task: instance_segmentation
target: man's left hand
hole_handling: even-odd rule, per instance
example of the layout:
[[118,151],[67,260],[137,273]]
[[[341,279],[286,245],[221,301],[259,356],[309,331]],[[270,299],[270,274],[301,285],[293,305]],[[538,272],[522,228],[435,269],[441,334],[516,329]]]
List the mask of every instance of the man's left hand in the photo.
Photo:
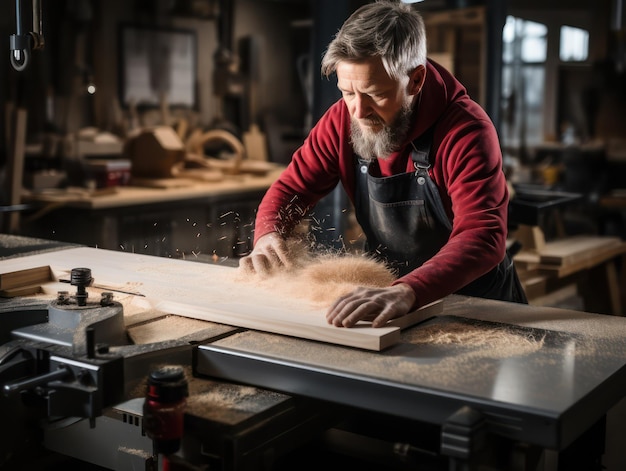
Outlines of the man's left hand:
[[379,288],[372,288],[360,287],[349,293],[338,298],[330,308],[326,316],[328,323],[340,327],[351,327],[361,320],[372,320],[372,327],[382,327],[390,320],[406,314],[410,311],[415,302],[415,293],[407,284],[400,283],[389,287]]

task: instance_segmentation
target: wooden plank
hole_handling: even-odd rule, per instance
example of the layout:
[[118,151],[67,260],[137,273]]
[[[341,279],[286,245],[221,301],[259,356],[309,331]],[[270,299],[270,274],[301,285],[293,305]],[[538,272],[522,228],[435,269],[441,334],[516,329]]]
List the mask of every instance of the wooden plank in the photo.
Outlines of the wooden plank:
[[534,268],[539,272],[547,274],[555,274],[561,278],[586,270],[601,264],[626,253],[626,243],[620,243],[619,245],[608,248],[604,251],[593,254],[593,256],[583,257],[574,263],[564,264],[565,265],[547,264],[537,264]]
[[184,303],[162,300],[155,305],[156,309],[182,316],[262,331],[370,350],[381,351],[397,343],[400,339],[400,329],[414,325],[442,312],[442,302],[436,302],[391,322],[388,327],[372,328],[370,322],[363,321],[349,329],[331,326],[327,322],[322,310],[304,310],[297,312],[288,312],[280,308],[257,305],[255,309],[247,303],[223,303],[209,307],[201,306],[194,302]]
[[50,268],[48,265],[32,267],[14,271],[5,271],[6,263],[4,261],[0,267],[0,290],[9,290],[48,282],[52,280],[52,276]]
[[[25,268],[39,264],[44,260],[49,264],[57,278],[66,278],[72,268],[87,267],[91,269],[95,284],[123,286],[125,290],[138,292],[146,297],[141,299],[149,307],[164,312],[224,324],[371,350],[381,350],[399,341],[401,327],[392,324],[379,328],[373,328],[369,322],[363,322],[351,329],[337,327],[327,324],[324,311],[309,301],[292,297],[250,284],[236,282],[236,268],[209,264],[91,248],[81,247],[16,259],[9,259],[7,267]],[[438,314],[442,308],[439,301],[397,320],[396,324],[406,327]]]
[[398,327],[402,330],[422,322],[443,312],[443,304],[441,299],[423,307],[404,316],[392,320],[388,322],[388,325],[392,325]]
[[4,290],[0,290],[0,297],[7,298],[26,296],[37,294],[42,292],[42,286],[38,285],[31,285],[12,288]]
[[621,239],[617,237],[593,236],[573,236],[546,243],[543,249],[539,251],[540,259],[540,263],[545,264],[551,264],[563,266],[591,260],[602,255],[602,253],[615,247],[619,247],[622,243]]

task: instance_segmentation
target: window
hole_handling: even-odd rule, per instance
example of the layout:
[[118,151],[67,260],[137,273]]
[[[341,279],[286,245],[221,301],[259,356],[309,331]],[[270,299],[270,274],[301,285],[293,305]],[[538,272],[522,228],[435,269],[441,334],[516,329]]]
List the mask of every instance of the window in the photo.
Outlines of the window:
[[118,31],[119,69],[119,87],[120,101],[125,107],[134,102],[138,106],[158,106],[164,95],[171,106],[196,107],[196,39],[195,32],[185,29],[154,28],[152,27],[121,24]]
[[583,29],[569,26],[562,26],[560,32],[560,45],[559,56],[561,61],[566,62],[581,62],[587,60],[589,51],[589,32]]
[[503,147],[509,149],[524,149],[543,141],[543,117],[547,48],[547,25],[514,17],[508,15],[503,31],[502,107],[502,118],[501,136]]

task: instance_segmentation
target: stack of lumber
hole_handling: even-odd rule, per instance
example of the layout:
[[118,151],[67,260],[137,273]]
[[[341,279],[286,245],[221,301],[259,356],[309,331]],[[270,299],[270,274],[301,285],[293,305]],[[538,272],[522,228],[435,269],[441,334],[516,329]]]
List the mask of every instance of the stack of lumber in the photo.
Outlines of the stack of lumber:
[[[546,243],[538,249],[522,251],[515,255],[514,261],[524,288],[531,304],[544,305],[544,298],[552,299],[557,292],[566,289],[571,289],[573,284],[575,290],[583,299],[584,310],[620,315],[624,315],[623,307],[626,303],[625,288],[626,243],[617,237],[584,235],[566,237]],[[617,259],[623,258],[621,276],[618,270]]]
[[541,249],[534,251],[522,251],[515,256],[515,263],[527,269],[536,269],[542,272],[548,271],[552,272],[556,271],[559,277],[590,268],[622,254],[626,252],[626,244],[619,237],[596,236],[580,235],[565,237],[554,241],[546,242]]

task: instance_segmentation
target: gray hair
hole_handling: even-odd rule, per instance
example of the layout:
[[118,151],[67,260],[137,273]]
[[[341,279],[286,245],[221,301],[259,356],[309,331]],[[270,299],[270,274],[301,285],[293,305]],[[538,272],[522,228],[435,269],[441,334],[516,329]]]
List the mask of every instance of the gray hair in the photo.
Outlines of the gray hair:
[[426,35],[423,19],[419,13],[407,4],[386,0],[364,5],[354,12],[345,22],[329,45],[322,59],[321,71],[327,78],[336,71],[338,63],[344,61],[356,62],[380,56],[384,67],[390,77],[399,80],[418,66],[426,64]]

